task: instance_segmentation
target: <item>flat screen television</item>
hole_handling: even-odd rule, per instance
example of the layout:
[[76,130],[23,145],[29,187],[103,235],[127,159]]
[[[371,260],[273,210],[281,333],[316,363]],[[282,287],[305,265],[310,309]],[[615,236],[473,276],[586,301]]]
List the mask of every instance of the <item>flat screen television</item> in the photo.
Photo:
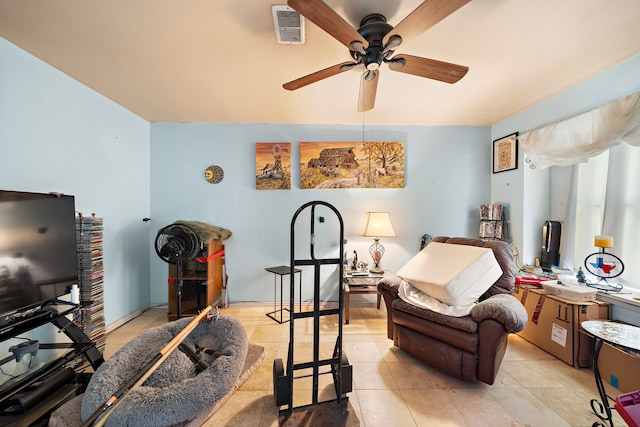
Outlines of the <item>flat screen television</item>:
[[72,285],[78,283],[78,270],[76,241],[74,197],[66,195],[58,196],[50,194],[21,192],[0,190],[0,323],[8,322],[12,318],[37,309],[69,292]]

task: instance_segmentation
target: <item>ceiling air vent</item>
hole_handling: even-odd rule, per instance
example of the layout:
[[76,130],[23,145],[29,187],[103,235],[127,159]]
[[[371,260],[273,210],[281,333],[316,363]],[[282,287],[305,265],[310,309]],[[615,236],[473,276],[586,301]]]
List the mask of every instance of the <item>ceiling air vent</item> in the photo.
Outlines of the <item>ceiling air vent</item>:
[[304,44],[304,18],[298,12],[286,5],[272,5],[272,11],[276,33],[278,43],[287,44]]

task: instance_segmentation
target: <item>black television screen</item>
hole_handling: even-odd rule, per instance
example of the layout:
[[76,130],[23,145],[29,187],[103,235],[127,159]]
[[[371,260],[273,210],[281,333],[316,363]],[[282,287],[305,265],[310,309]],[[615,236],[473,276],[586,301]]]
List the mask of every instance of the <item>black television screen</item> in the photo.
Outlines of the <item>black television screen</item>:
[[74,197],[65,195],[59,197],[51,194],[31,193],[0,190],[0,316],[22,311],[39,306],[69,292],[72,285],[78,282],[78,269],[76,249],[75,210]]

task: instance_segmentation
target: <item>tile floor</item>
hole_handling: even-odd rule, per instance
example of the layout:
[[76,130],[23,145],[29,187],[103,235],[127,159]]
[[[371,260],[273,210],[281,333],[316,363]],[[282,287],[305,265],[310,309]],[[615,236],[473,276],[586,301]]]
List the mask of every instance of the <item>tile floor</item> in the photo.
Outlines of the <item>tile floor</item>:
[[[589,401],[598,396],[591,370],[572,368],[516,335],[511,335],[508,348],[496,382],[491,386],[481,383],[471,384],[450,378],[424,365],[395,347],[386,336],[386,314],[384,306],[379,310],[372,304],[351,307],[350,324],[343,327],[343,346],[353,370],[353,391],[348,394],[350,404],[364,427],[459,426],[591,426],[597,419],[591,411]],[[236,317],[245,326],[250,342],[264,346],[265,358],[255,372],[244,384],[204,426],[262,427],[278,425],[278,414],[273,395],[273,360],[280,357],[286,365],[290,323],[278,324],[266,316],[274,306],[238,303],[221,310],[221,314]],[[143,330],[166,322],[166,308],[153,308],[107,335],[105,359]],[[311,324],[305,320],[295,320],[295,339],[294,360],[310,362],[313,337]],[[327,316],[320,326],[321,358],[330,356],[337,335],[336,316]],[[310,380],[294,380],[294,407],[304,405],[311,396]],[[321,396],[331,399],[333,393],[331,375],[322,375],[320,384]],[[625,426],[624,422],[617,413],[613,417],[616,426]],[[610,388],[610,396],[618,394],[617,390]]]

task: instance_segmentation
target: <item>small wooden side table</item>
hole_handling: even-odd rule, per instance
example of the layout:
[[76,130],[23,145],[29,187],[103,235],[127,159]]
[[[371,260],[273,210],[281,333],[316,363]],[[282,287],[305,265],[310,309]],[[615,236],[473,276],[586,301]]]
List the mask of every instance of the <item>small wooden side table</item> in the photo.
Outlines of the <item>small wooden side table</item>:
[[361,275],[357,276],[344,276],[343,290],[344,312],[345,324],[349,324],[350,298],[350,294],[377,294],[377,309],[379,309],[381,302],[381,294],[377,289],[377,282],[383,276],[379,275],[368,275],[364,276]]

